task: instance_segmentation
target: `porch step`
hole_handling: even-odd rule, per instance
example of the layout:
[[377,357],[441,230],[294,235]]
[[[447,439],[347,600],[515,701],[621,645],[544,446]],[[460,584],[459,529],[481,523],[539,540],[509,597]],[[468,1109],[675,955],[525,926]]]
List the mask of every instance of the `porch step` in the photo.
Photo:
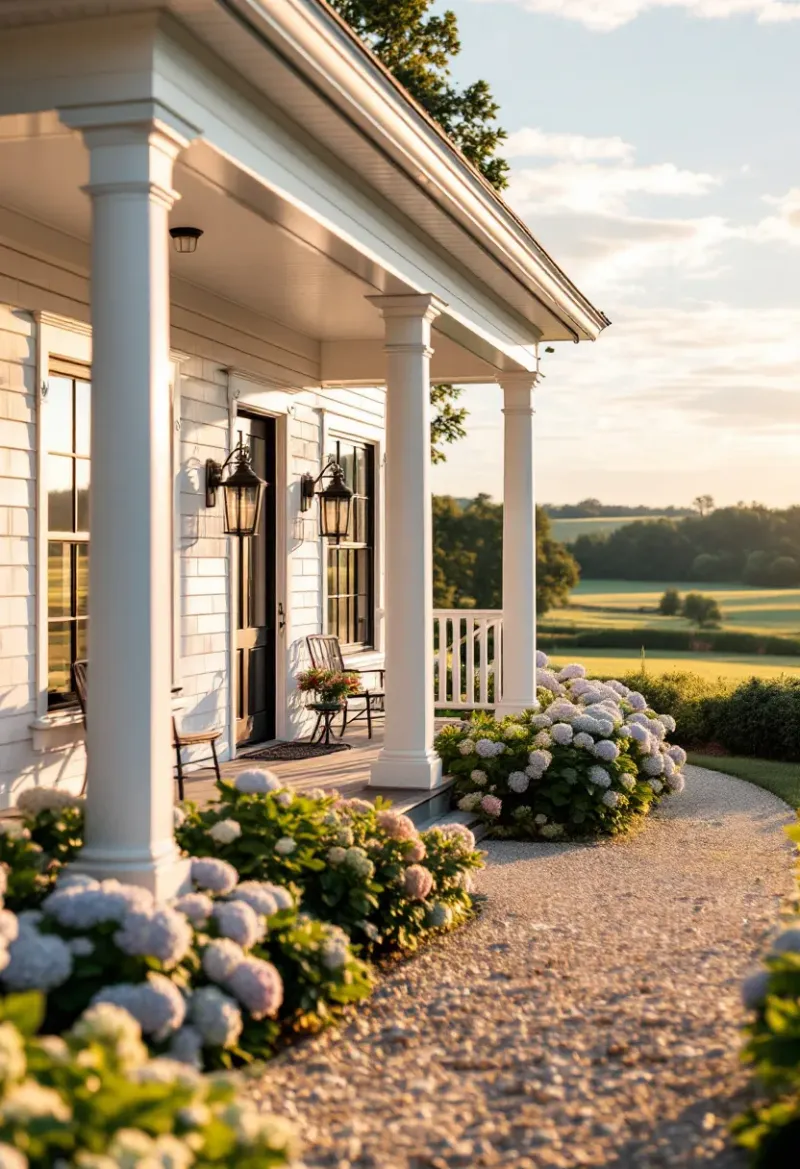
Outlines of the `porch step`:
[[450,790],[454,782],[453,778],[447,778],[433,790],[395,789],[387,789],[371,786],[363,792],[363,797],[371,801],[380,796],[391,801],[393,809],[408,816],[418,828],[438,820],[449,812],[451,804]]

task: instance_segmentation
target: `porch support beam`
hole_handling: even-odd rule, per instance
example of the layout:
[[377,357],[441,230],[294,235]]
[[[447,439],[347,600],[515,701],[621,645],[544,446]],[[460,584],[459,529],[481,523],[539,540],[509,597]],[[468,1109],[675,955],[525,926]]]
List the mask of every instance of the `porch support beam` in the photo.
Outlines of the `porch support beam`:
[[441,781],[441,761],[432,748],[434,735],[432,609],[432,527],[430,485],[430,398],[431,324],[445,307],[433,295],[371,296],[384,317],[387,360],[386,439],[386,579],[385,590],[386,710],[384,747],[372,767],[370,784],[382,787],[432,789]]
[[61,111],[63,121],[82,132],[90,155],[90,180],[86,190],[92,201],[92,268],[91,313],[93,336],[91,543],[87,744],[89,768],[85,844],[77,867],[93,876],[115,878],[147,886],[159,899],[174,895],[187,879],[187,862],[180,859],[174,840],[171,711],[172,503],[169,368],[169,254],[168,215],[177,194],[172,190],[173,162],[196,131],[154,103],[138,102],[113,107],[86,107]]
[[502,700],[497,709],[498,718],[536,706],[536,558],[534,448],[534,390],[540,376],[535,373],[505,374],[498,379],[504,394],[504,491],[502,569],[503,631],[503,673]]

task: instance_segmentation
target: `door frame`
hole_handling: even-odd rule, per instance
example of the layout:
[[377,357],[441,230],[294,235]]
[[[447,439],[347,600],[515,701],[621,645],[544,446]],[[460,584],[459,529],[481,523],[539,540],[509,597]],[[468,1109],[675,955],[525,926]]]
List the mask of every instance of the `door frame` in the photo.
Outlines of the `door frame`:
[[[275,610],[273,617],[275,624],[275,733],[277,738],[285,738],[287,719],[287,654],[290,640],[288,592],[288,518],[287,503],[290,482],[288,427],[292,409],[291,394],[284,389],[246,377],[234,370],[228,368],[228,451],[235,445],[237,417],[240,409],[250,414],[274,418],[276,422],[275,433]],[[237,697],[236,692],[236,638],[235,617],[237,601],[236,586],[239,565],[237,539],[229,536],[228,607],[228,696],[227,733],[230,760],[237,756],[236,733]],[[279,608],[282,604],[284,627],[280,627]]]

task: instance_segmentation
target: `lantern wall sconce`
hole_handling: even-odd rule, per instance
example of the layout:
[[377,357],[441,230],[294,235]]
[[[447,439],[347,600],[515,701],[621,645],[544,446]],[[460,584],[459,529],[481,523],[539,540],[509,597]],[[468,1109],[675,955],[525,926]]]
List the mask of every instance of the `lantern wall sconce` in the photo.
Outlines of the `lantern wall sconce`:
[[[340,465],[331,459],[316,478],[308,472],[301,477],[301,497],[300,510],[304,513],[310,510],[315,494],[319,499],[319,536],[331,538],[344,537],[349,533],[353,493],[344,481],[344,473]],[[329,484],[319,491],[314,490],[329,471],[331,476]]]
[[[226,534],[243,537],[253,536],[257,530],[267,484],[252,468],[249,448],[240,442],[222,464],[210,459],[206,463],[206,508],[215,508],[218,490],[222,490],[224,506],[224,530]],[[236,461],[233,469],[225,479],[224,472],[232,460]]]
[[169,233],[172,239],[176,251],[180,253],[192,253],[196,251],[199,239],[204,234],[202,229],[187,226],[170,228]]

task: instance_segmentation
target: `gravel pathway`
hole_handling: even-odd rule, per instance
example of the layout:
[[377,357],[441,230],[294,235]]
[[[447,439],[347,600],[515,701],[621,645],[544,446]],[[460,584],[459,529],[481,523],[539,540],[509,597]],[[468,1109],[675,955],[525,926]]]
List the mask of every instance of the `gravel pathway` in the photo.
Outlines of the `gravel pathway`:
[[283,1054],[253,1088],[257,1096],[298,1120],[304,1135],[306,1166],[345,1169],[443,1169],[479,1166],[545,1167],[600,1166],[630,1169],[670,1166],[739,1169],[744,1159],[726,1143],[726,1123],[737,1110],[749,1077],[738,1065],[739,983],[776,921],[792,884],[792,851],[780,828],[793,818],[782,801],[744,781],[689,767],[685,794],[669,800],[632,840],[593,846],[491,843],[479,888],[489,898],[478,922],[392,971],[352,1023]]

